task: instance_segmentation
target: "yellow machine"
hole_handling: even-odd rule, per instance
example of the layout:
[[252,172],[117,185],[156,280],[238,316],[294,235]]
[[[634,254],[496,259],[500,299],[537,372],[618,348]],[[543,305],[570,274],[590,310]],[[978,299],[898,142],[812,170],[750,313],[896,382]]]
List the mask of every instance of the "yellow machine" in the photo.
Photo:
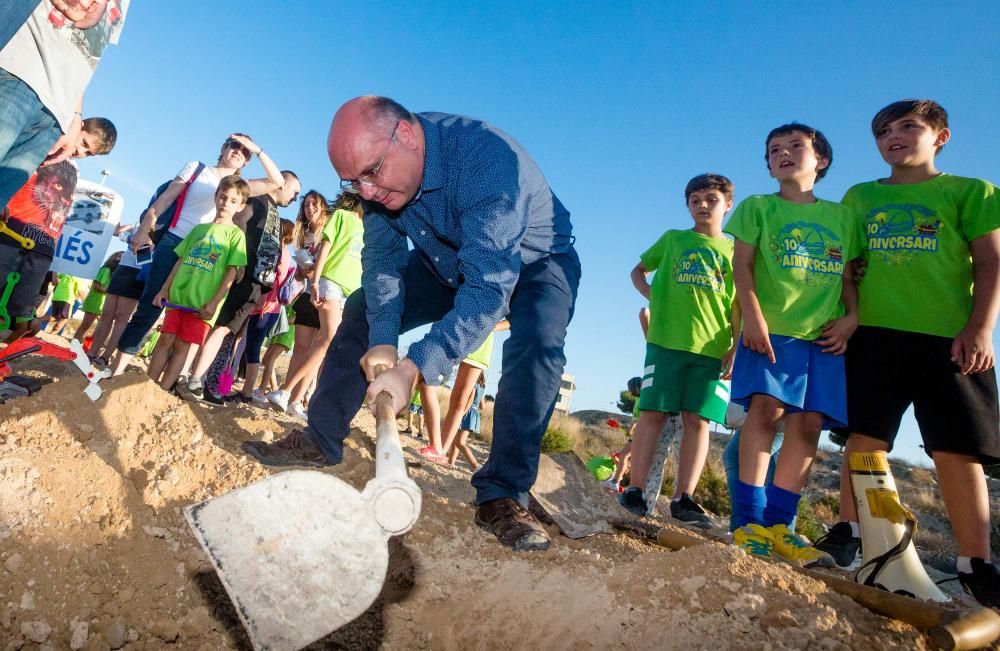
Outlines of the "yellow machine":
[[860,524],[864,562],[854,577],[858,583],[877,587],[893,592],[942,603],[951,600],[930,579],[918,557],[912,541],[917,528],[916,519],[900,502],[885,452],[853,453],[850,460],[850,472]]

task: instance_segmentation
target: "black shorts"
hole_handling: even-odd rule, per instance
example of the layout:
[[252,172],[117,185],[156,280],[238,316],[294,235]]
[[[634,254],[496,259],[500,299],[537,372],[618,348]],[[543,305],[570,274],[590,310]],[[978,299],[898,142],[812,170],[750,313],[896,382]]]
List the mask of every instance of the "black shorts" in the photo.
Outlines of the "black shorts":
[[293,303],[293,309],[295,316],[295,325],[309,327],[318,329],[320,326],[319,314],[317,308],[312,304],[310,295],[303,291]]
[[846,357],[849,431],[885,441],[891,449],[905,411],[912,403],[926,453],[938,451],[977,456],[985,465],[1000,462],[1000,417],[996,377],[993,369],[973,375],[962,375],[958,366],[950,360],[952,338],[861,325],[850,340]]
[[68,319],[70,316],[71,304],[67,302],[53,300],[51,303],[51,317],[55,319]]
[[15,272],[20,274],[20,279],[13,289],[7,304],[7,310],[12,320],[33,318],[37,303],[39,288],[43,284],[52,262],[52,258],[36,252],[0,243],[0,296],[5,291],[8,273]]
[[112,275],[107,288],[107,295],[118,296],[136,300],[140,299],[145,286],[145,281],[138,278],[140,272],[140,268],[119,265]]
[[240,331],[247,320],[251,315],[262,292],[261,285],[253,282],[246,277],[239,283],[231,286],[215,324],[227,327],[230,331],[235,333]]

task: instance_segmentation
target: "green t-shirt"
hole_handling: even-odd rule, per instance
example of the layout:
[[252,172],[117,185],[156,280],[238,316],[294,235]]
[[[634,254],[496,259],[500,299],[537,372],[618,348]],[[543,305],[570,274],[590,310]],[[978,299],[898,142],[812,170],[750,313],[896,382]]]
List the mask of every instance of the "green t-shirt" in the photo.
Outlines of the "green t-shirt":
[[78,287],[76,278],[68,274],[57,273],[58,281],[53,291],[52,300],[56,302],[73,303],[76,297]]
[[859,290],[859,320],[860,324],[947,337],[955,337],[966,324],[972,309],[973,270],[969,242],[1000,227],[1000,194],[995,186],[982,180],[942,174],[925,182],[903,185],[887,185],[876,181],[859,184],[848,190],[842,201],[861,216],[867,237],[867,270]]
[[481,369],[488,369],[490,365],[494,348],[495,332],[491,332],[481,346],[473,352],[467,356],[464,362]]
[[[100,314],[103,308],[106,296],[105,292],[97,292],[92,286],[81,308],[83,312],[91,314]],[[93,282],[101,285],[106,289],[110,280],[111,274],[110,268],[106,267],[101,267],[96,276]]]
[[361,257],[363,246],[363,224],[358,214],[338,208],[332,215],[322,231],[322,239],[329,241],[331,245],[321,275],[339,285],[347,296],[360,287],[362,270]]
[[756,294],[770,333],[811,341],[820,336],[822,328],[830,321],[844,315],[844,308],[840,300],[845,263],[860,256],[863,245],[863,233],[855,211],[840,204],[822,200],[807,204],[796,204],[774,194],[749,196],[738,205],[724,230],[739,240],[756,247],[754,274]]
[[721,359],[732,345],[731,307],[735,296],[732,271],[733,242],[727,238],[714,238],[689,230],[667,230],[657,242],[639,257],[647,271],[656,271],[651,287],[650,306],[650,322],[646,341],[664,348],[685,351]]
[[[243,267],[247,264],[246,242],[244,233],[237,225],[198,224],[174,249],[181,262],[180,267],[170,287],[169,298],[171,303],[199,309],[209,302],[215,295],[222,283],[228,267]],[[224,302],[220,301],[219,308],[208,323],[213,324]]]

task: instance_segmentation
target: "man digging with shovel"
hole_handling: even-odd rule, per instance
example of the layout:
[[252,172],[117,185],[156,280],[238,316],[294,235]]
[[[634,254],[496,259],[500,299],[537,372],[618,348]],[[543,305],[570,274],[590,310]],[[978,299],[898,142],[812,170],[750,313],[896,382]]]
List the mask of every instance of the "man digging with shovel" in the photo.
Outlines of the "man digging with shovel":
[[[371,96],[353,99],[338,109],[329,132],[328,154],[345,190],[357,193],[365,200],[362,288],[347,299],[340,328],[327,353],[319,384],[309,408],[309,425],[273,443],[246,441],[242,448],[267,466],[328,466],[341,462],[343,442],[367,392],[370,400],[383,391],[390,393],[396,414],[406,406],[418,380],[438,386],[452,367],[481,345],[500,319],[509,319],[511,335],[503,347],[502,373],[494,412],[493,441],[489,459],[471,479],[477,493],[476,523],[515,550],[546,550],[550,543],[547,533],[526,508],[528,492],[537,476],[541,439],[554,406],[565,361],[563,350],[566,329],[572,315],[581,271],[573,240],[569,213],[553,193],[535,162],[512,137],[481,121],[443,113],[412,113],[391,99]],[[428,323],[434,324],[427,336],[410,346],[407,357],[397,361],[398,334]],[[377,365],[389,368],[376,378]]]

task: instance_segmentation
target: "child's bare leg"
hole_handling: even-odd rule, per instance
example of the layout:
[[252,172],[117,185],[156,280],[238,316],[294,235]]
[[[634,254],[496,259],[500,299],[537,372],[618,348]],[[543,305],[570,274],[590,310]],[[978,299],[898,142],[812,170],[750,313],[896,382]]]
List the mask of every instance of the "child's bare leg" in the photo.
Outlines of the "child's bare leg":
[[773,442],[779,422],[784,414],[784,404],[778,400],[765,394],[755,394],[752,398],[745,423],[741,431],[739,462],[739,478],[743,483],[753,486],[764,486]]
[[627,471],[632,452],[632,442],[630,439],[621,449],[618,453],[618,461],[612,479],[615,483],[620,483],[624,475]]
[[470,464],[473,470],[478,469],[479,465],[471,449],[468,444],[469,432],[468,430],[462,430],[459,436],[458,446],[467,460]]
[[295,387],[291,389],[289,403],[300,402],[318,374],[319,369],[342,320],[342,308],[338,301],[327,301],[319,310],[321,326],[314,337],[308,354],[302,363],[293,379],[296,383]]
[[107,360],[115,349],[116,350],[119,341],[126,327],[131,316],[138,304],[137,300],[119,297],[117,306],[114,317],[114,324],[112,328],[110,336],[104,348],[103,357]]
[[435,451],[443,454],[441,435],[440,406],[438,399],[436,387],[421,383],[420,388],[422,399],[422,404],[425,414],[424,420],[427,426],[429,442]]
[[640,416],[633,435],[632,452],[632,470],[630,478],[630,486],[642,488],[646,482],[659,436],[669,415],[665,412],[651,411],[640,411]]
[[449,400],[448,411],[442,426],[442,449],[450,450],[457,434],[464,414],[462,409],[474,391],[476,383],[482,370],[467,364],[463,363],[459,365]]
[[89,313],[85,313],[83,318],[79,326],[72,337],[82,342],[85,337],[87,332],[93,324],[96,318],[96,315]]
[[693,495],[707,459],[709,444],[709,422],[694,412],[681,412],[684,430],[679,450],[677,476],[673,498],[678,499],[684,494]]
[[217,326],[211,330],[203,345],[196,348],[196,356],[194,360],[194,367],[191,375],[192,379],[202,378],[208,371],[208,370],[222,346],[223,342],[230,332],[229,328],[225,326]]
[[160,337],[157,341],[150,359],[147,375],[157,383],[159,379],[165,368],[174,342],[176,338],[174,334],[167,334],[161,333]]
[[777,461],[772,483],[790,492],[800,493],[806,482],[810,468],[816,453],[823,422],[823,415],[815,412],[803,412],[787,415],[785,423],[785,436]]
[[263,371],[262,369],[259,388],[266,393],[279,387],[276,380],[274,367],[277,359],[284,350],[288,350],[284,346],[276,345],[270,345],[266,351],[263,360]]
[[941,491],[958,547],[958,555],[985,559],[988,563],[991,557],[990,544],[990,511],[987,487],[983,467],[976,457],[948,452],[932,452]]
[[168,390],[173,386],[187,362],[188,353],[192,345],[176,338],[173,344],[173,352],[161,379],[160,384],[161,388]]
[[247,362],[244,381],[241,391],[241,395],[248,398],[252,395],[252,390],[256,383],[261,364]]
[[295,390],[300,380],[306,376],[300,372],[302,365],[308,360],[313,341],[320,329],[304,326],[297,324],[294,336],[295,340],[293,352],[287,371],[286,376],[280,388],[290,393]]
[[850,472],[850,460],[853,452],[874,452],[879,451],[888,452],[888,444],[882,440],[856,433],[851,433],[848,438],[843,455],[841,467],[839,506],[839,521],[844,522],[858,522],[858,518]]

